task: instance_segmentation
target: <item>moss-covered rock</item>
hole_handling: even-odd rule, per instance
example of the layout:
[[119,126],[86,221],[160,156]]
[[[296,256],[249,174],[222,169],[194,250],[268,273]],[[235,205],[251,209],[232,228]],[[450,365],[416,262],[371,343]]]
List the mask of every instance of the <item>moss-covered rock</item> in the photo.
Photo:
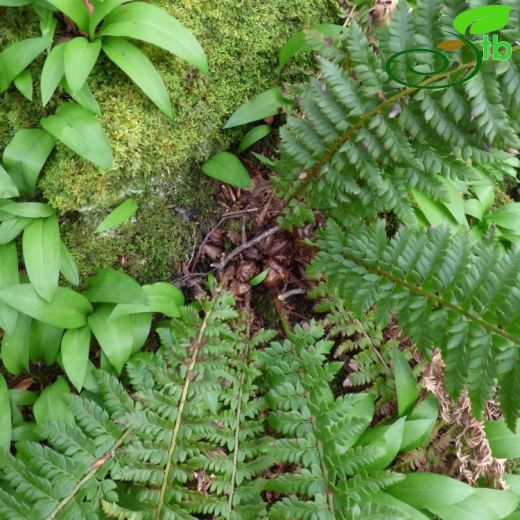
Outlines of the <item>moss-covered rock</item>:
[[[114,65],[103,59],[98,63],[91,79],[91,85],[102,110],[102,122],[114,151],[114,168],[109,171],[100,169],[82,160],[60,145],[48,164],[40,184],[43,195],[62,213],[66,237],[84,272],[111,265],[124,256],[129,271],[144,281],[171,277],[179,261],[188,257],[202,228],[206,227],[214,209],[214,184],[200,174],[200,163],[236,138],[236,132],[223,132],[223,124],[236,107],[252,95],[266,89],[275,82],[274,70],[279,46],[294,32],[313,23],[335,19],[336,1],[327,0],[156,0],[158,4],[180,20],[196,34],[208,56],[212,75],[205,77],[174,56],[147,45],[145,50],[162,75],[169,90],[176,115],[174,123],[168,121],[142,93]],[[38,125],[39,118],[54,107],[43,110],[36,95],[33,103],[26,102],[14,89],[0,97],[0,146],[4,147],[18,128]],[[109,208],[130,194],[140,202],[141,208],[134,220],[110,236],[93,237],[92,230]],[[2,45],[38,30],[29,10],[7,9],[0,13],[0,41]],[[187,221],[175,207],[193,209],[197,214],[196,221]]]

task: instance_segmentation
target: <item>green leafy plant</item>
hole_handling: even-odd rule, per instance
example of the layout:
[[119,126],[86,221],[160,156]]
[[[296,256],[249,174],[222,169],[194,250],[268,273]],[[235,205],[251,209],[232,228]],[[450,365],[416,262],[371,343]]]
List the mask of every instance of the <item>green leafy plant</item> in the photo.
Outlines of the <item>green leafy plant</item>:
[[[126,74],[168,118],[173,119],[173,112],[167,90],[158,72],[143,52],[127,39],[136,39],[157,46],[180,57],[207,74],[208,68],[206,56],[196,38],[177,20],[153,4],[124,0],[107,1],[95,0],[85,2],[81,0],[51,0],[47,2],[29,0],[15,5],[32,5],[40,19],[42,30],[42,37],[17,42],[6,48],[0,55],[0,67],[1,75],[0,92],[4,92],[12,82],[23,92],[24,88],[20,88],[20,76],[28,82],[30,77],[27,67],[42,51],[48,50],[48,55],[43,66],[41,78],[41,101],[46,106],[59,84],[81,105],[95,112],[99,110],[88,85],[87,80],[98,59],[101,51]],[[67,17],[74,25],[75,36],[63,43],[54,44],[57,21],[56,14]],[[0,5],[13,6],[13,1],[3,0]]]
[[[372,428],[373,398],[367,394],[345,395],[334,399],[330,384],[342,364],[325,361],[334,342],[323,340],[323,330],[313,322],[306,330],[297,326],[284,343],[274,342],[265,350],[257,347],[273,339],[273,332],[262,331],[250,338],[248,318],[235,311],[233,297],[217,288],[213,298],[194,306],[180,307],[180,318],[158,326],[162,346],[157,353],[137,353],[125,368],[132,387],[130,394],[115,377],[101,370],[95,372],[96,387],[82,396],[71,395],[59,380],[50,388],[34,412],[40,417],[39,431],[46,443],[18,442],[15,456],[3,453],[0,474],[0,514],[6,517],[55,519],[104,514],[119,518],[292,518],[427,518],[430,513],[447,520],[456,512],[468,515],[485,500],[482,520],[504,518],[514,510],[520,500],[513,492],[473,488],[448,478],[430,474],[414,475],[396,474],[387,469],[399,451],[406,451],[425,442],[439,412],[431,396],[417,405],[414,401],[415,382],[406,371],[396,370],[397,385],[410,388],[397,398],[411,406],[400,419]],[[59,419],[49,403],[59,401],[69,406]],[[265,491],[275,498],[265,502]]]

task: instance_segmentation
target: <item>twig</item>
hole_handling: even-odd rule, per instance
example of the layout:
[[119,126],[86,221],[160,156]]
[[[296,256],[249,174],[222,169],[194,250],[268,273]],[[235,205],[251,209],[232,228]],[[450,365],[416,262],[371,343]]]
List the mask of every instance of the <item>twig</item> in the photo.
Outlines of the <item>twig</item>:
[[258,212],[259,208],[251,208],[238,211],[230,212],[223,215],[217,225],[208,233],[206,235],[199,247],[196,254],[191,258],[188,264],[188,271],[192,273],[201,257],[203,248],[207,243],[211,236],[222,224],[228,220],[246,215],[250,213]]
[[283,301],[293,296],[307,293],[307,291],[303,289],[294,289],[278,295],[278,300]]
[[266,238],[280,231],[280,228],[277,224],[269,229],[252,239],[244,243],[240,246],[236,248],[227,255],[222,258],[220,262],[215,264],[210,264],[215,270],[219,271],[223,270],[226,266],[232,259],[246,250],[252,247]]

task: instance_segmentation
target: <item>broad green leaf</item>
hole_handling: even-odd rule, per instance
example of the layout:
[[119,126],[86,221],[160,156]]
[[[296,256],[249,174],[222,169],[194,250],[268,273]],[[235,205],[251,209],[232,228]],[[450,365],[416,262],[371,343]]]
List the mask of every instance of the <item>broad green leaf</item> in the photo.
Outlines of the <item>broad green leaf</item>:
[[167,89],[160,75],[157,70],[147,57],[136,46],[121,38],[111,37],[106,37],[103,42],[103,50],[110,60],[125,72],[130,78],[160,110],[164,115],[173,121],[174,115]]
[[5,380],[2,374],[0,372],[0,446],[0,453],[2,450],[6,452],[10,451],[11,435],[11,408],[8,388]]
[[438,401],[431,393],[426,399],[417,406],[407,418],[404,429],[402,443],[400,451],[404,453],[411,451],[419,447],[428,440],[435,426],[438,417],[439,409]]
[[91,332],[89,326],[66,331],[61,342],[61,352],[63,367],[69,379],[78,391],[81,391],[87,374],[90,348]]
[[14,78],[14,84],[17,89],[24,97],[30,101],[32,101],[33,97],[33,79],[31,71],[28,69],[26,69]]
[[61,251],[60,230],[57,217],[53,216],[46,219],[35,219],[24,230],[22,243],[25,267],[31,283],[39,296],[50,303],[53,299],[58,286],[60,267]]
[[489,421],[485,423],[485,430],[487,439],[494,457],[504,459],[509,459],[520,458],[520,435],[518,425],[516,433],[511,431],[504,420],[497,420],[493,421]]
[[54,216],[55,212],[49,204],[32,202],[18,202],[6,201],[0,204],[0,210],[14,217],[25,217],[30,219],[39,218],[46,218]]
[[13,333],[11,334],[4,333],[1,346],[1,357],[4,367],[12,374],[17,375],[23,371],[27,371],[29,367],[29,343],[32,318],[19,313]]
[[89,26],[89,35],[91,40],[94,39],[96,29],[100,22],[111,12],[117,7],[123,4],[134,0],[91,0],[94,7],[94,10],[90,17]]
[[38,398],[33,407],[33,413],[37,424],[41,425],[48,421],[55,420],[68,422],[74,424],[74,417],[69,407],[66,402],[66,397],[70,395],[70,389],[65,379],[60,375],[53,384],[46,386]]
[[431,520],[430,518],[408,504],[386,493],[382,492],[378,492],[370,495],[370,501],[384,506],[388,506],[396,509],[406,514],[405,518],[408,520]]
[[122,272],[110,269],[105,269],[100,271],[89,279],[88,288],[83,294],[92,302],[97,302],[119,304],[117,303],[149,304],[148,299],[143,289],[133,278]]
[[219,152],[208,160],[202,167],[202,171],[207,175],[222,182],[241,188],[248,189],[251,185],[251,180],[248,172],[240,160],[233,154],[226,152]]
[[18,7],[22,6],[29,5],[34,1],[32,0],[0,0],[0,6],[11,7]]
[[465,201],[465,213],[477,219],[478,220],[482,220],[484,213],[484,208],[481,202],[477,199],[469,199]]
[[380,448],[382,449],[383,454],[375,460],[363,467],[365,471],[378,471],[386,468],[390,465],[397,455],[402,444],[405,422],[405,417],[399,419],[389,426],[378,427],[366,431],[361,437],[358,444],[364,446],[368,445]]
[[450,179],[441,177],[441,181],[447,193],[447,199],[444,203],[445,206],[457,223],[467,228],[468,224],[465,216],[464,199],[463,194],[464,186],[457,186],[455,182]]
[[249,101],[244,104],[235,111],[227,122],[224,128],[231,128],[276,115],[280,108],[288,104],[288,101],[283,98],[281,91],[279,87],[274,87],[254,97]]
[[44,129],[76,153],[82,157],[101,167],[112,168],[112,153],[104,131],[94,115],[88,110],[74,103],[67,103],[60,106],[55,114],[41,120],[41,124]]
[[[152,313],[142,313],[130,316],[132,329],[132,353],[138,352],[144,345],[150,333],[152,323],[153,315]],[[108,319],[112,319],[111,317]]]
[[270,270],[266,269],[250,280],[249,285],[251,286],[255,286],[259,285],[266,279],[268,275]]
[[115,36],[133,38],[147,42],[162,48],[178,56],[199,69],[204,73],[209,73],[207,59],[202,48],[194,35],[177,20],[163,10],[154,5],[141,2],[133,2],[127,5],[122,5],[113,10],[107,17],[99,33],[100,37]]
[[60,255],[60,270],[63,275],[67,281],[73,285],[77,286],[80,282],[79,273],[76,263],[70,251],[67,247],[65,243],[61,240]]
[[131,199],[127,199],[113,210],[97,227],[95,231],[98,234],[117,227],[131,218],[138,210],[138,205]]
[[503,28],[508,24],[510,15],[511,7],[498,5],[483,6],[463,11],[453,21],[454,28],[461,34],[466,34],[468,27],[470,34],[479,34],[495,32]]
[[87,32],[89,27],[89,13],[83,0],[46,0],[76,23],[76,24],[82,31]]
[[96,115],[101,115],[101,111],[99,106],[87,82],[85,82],[82,88],[76,92],[73,92],[69,86],[65,78],[62,78],[62,84],[64,89],[72,98],[77,103],[84,108]]
[[16,238],[23,230],[27,224],[31,222],[31,219],[18,217],[14,217],[3,221],[0,225],[0,245],[4,245],[10,242]]
[[31,361],[36,362],[43,360],[49,366],[55,362],[60,346],[64,330],[61,328],[46,324],[37,320],[33,320],[31,327],[29,342],[29,353]]
[[476,185],[472,187],[472,191],[477,195],[477,197],[482,204],[484,211],[486,212],[490,210],[495,202],[495,187],[492,183],[491,185]]
[[411,192],[418,206],[430,225],[438,225],[447,224],[453,226],[457,226],[458,224],[456,220],[443,202],[435,201],[425,194],[416,189],[411,188]]
[[512,231],[520,232],[520,202],[515,202],[499,207],[497,210],[486,217],[486,221],[492,222],[499,226]]
[[271,126],[267,125],[259,125],[250,130],[244,137],[241,142],[237,150],[237,154],[241,153],[256,143],[270,134],[272,130]]
[[22,389],[14,388],[9,390],[9,394],[10,398],[12,404],[17,407],[30,406],[34,403],[38,395],[34,392]]
[[[0,245],[0,288],[8,287],[19,283],[18,255],[15,242]],[[17,311],[5,303],[0,302],[0,329],[2,329],[8,334],[13,334],[15,329],[18,315]]]
[[520,497],[520,475],[514,474],[505,474],[504,479],[509,488],[510,491],[519,497]]
[[22,73],[33,60],[47,48],[50,42],[45,38],[31,38],[14,43],[0,53],[0,85],[0,93],[5,92],[13,80]]
[[504,519],[516,510],[519,500],[515,495],[507,491],[490,489],[477,489],[474,493],[462,501],[455,504],[442,506],[433,506],[429,508],[432,513],[443,520],[497,520]]
[[394,347],[392,356],[393,360],[393,374],[395,379],[396,385],[397,396],[399,416],[401,417],[408,414],[415,405],[418,397],[418,385],[414,374],[408,362],[400,350],[396,347]]
[[102,304],[94,313],[89,316],[88,323],[95,337],[109,361],[119,374],[121,372],[124,365],[132,353],[134,339],[133,334],[132,317],[126,316],[111,321],[109,318],[114,308],[114,305]]
[[3,157],[3,164],[12,177],[19,190],[32,196],[35,195],[38,176],[52,151],[55,143],[55,139],[45,131],[40,129],[22,129],[17,132],[14,137],[4,150]]
[[74,93],[78,91],[82,88],[90,74],[96,63],[101,49],[101,42],[99,39],[92,42],[83,37],[77,37],[66,43],[64,54],[64,72],[69,86]]
[[0,289],[0,302],[6,303],[15,309],[45,323],[66,329],[83,327],[87,321],[87,317],[92,311],[92,307],[86,298],[82,295],[68,288],[58,287],[56,294],[51,304],[40,298],[33,288],[30,284],[20,284]]
[[[306,30],[297,33],[292,36],[281,49],[279,55],[279,64],[277,70],[277,74],[280,74],[287,62],[297,54],[304,51],[311,50],[311,46],[306,42]],[[310,27],[311,30],[322,32],[325,35],[332,37],[336,37],[340,35],[344,29],[344,27],[340,25],[330,24],[317,24]]]
[[48,55],[43,65],[41,79],[41,95],[43,107],[44,105],[45,107],[51,98],[64,75],[64,57],[66,44],[62,43],[54,47]]
[[151,285],[146,285],[142,287],[148,299],[149,304],[135,304],[131,303],[123,304],[118,304],[111,315],[110,319],[116,319],[122,316],[129,315],[133,315],[141,313],[160,313],[170,317],[180,317],[180,312],[179,307],[184,305],[184,297],[181,291],[171,284],[161,282]]
[[17,197],[19,194],[18,189],[14,181],[11,176],[7,173],[0,164],[0,198],[4,199],[7,198]]
[[385,492],[421,510],[433,507],[443,506],[455,504],[462,501],[470,496],[474,493],[474,489],[466,484],[442,475],[416,472],[407,474],[406,479],[387,488]]

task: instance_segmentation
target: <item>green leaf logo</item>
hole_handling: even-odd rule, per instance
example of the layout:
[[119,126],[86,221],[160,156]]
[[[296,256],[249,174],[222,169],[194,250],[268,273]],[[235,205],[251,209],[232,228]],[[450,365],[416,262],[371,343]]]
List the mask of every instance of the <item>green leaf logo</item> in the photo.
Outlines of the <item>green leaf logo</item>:
[[493,6],[485,6],[479,7],[465,11],[460,14],[454,19],[453,26],[460,34],[465,34],[468,28],[470,34],[479,34],[497,31],[508,25],[511,8],[510,6],[495,5]]

